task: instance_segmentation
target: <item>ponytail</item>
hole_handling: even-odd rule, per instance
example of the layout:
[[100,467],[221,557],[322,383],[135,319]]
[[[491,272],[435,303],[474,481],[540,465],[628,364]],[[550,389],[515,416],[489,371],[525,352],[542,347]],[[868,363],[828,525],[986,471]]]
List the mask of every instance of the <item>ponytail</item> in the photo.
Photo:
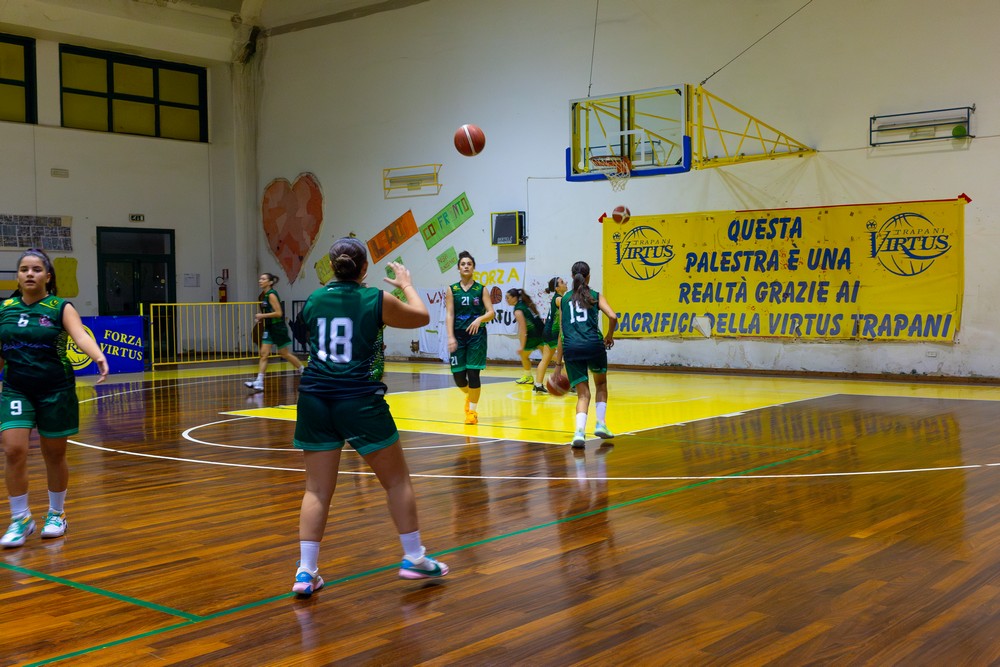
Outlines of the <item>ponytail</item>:
[[537,307],[528,293],[519,288],[511,288],[507,293],[507,295],[516,299],[520,302],[524,302],[535,316],[539,316]]
[[593,298],[589,287],[590,269],[589,265],[583,261],[579,261],[573,264],[572,270],[573,282],[571,290],[573,295],[571,300],[579,306],[589,310],[596,302]]

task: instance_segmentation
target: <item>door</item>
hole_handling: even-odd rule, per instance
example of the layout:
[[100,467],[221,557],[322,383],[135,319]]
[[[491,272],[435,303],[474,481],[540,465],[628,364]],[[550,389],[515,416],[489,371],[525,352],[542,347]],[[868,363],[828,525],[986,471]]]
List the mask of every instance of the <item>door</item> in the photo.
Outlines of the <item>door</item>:
[[165,354],[172,354],[174,338],[174,321],[151,323],[149,317],[149,303],[175,303],[175,283],[174,230],[106,228],[98,227],[97,232],[97,245],[99,314],[109,316],[139,316],[141,306],[145,305],[146,321],[145,340],[148,346],[150,332],[155,333],[157,349]]
[[172,303],[168,291],[167,277],[169,273],[167,262],[139,257],[134,259],[106,259],[102,271],[103,283],[100,287],[99,309],[100,315],[119,316],[139,316],[141,304],[160,303]]

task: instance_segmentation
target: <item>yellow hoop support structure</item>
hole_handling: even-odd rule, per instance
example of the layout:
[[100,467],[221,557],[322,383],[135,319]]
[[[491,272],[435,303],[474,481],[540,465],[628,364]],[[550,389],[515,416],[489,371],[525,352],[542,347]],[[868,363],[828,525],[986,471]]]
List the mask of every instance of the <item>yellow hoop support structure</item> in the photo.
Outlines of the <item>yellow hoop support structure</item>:
[[687,113],[691,126],[688,131],[692,139],[692,169],[702,169],[784,157],[802,157],[817,152],[811,148],[716,96],[699,86],[695,86],[688,96],[689,104],[694,107],[694,113]]

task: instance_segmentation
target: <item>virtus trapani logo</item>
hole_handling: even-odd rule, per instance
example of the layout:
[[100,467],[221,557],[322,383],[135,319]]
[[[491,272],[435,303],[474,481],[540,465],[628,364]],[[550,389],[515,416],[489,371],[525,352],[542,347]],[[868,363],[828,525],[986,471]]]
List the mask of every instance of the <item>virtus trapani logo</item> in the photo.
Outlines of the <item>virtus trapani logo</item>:
[[[74,371],[78,371],[88,366],[92,361],[90,357],[79,348],[71,337],[68,337],[66,352],[67,358],[73,367]],[[92,339],[96,340],[95,336],[90,328],[84,325],[84,329],[87,335]]]
[[615,262],[631,277],[637,280],[650,280],[660,273],[663,269],[674,257],[672,246],[655,227],[645,225],[635,227],[624,234],[615,231],[612,238],[615,245]]
[[905,212],[893,216],[880,225],[873,219],[869,220],[866,225],[871,240],[871,256],[879,260],[883,267],[895,275],[909,277],[918,275],[929,269],[937,258],[948,252],[951,248],[948,232],[924,216],[913,212]]

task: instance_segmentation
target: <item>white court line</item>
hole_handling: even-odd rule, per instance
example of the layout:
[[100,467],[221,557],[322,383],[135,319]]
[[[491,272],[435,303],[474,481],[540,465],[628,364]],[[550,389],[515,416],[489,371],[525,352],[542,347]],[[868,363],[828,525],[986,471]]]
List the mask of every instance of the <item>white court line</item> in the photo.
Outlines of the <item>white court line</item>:
[[[721,480],[798,479],[865,476],[982,469],[1000,466],[998,462],[933,468],[898,469],[878,471],[851,471],[816,473],[745,475],[737,473],[718,476],[653,476],[631,477],[587,477],[588,480],[603,481],[698,481]],[[131,456],[217,466],[280,471],[305,472],[304,468],[298,468],[230,463],[134,452],[94,445],[73,440],[67,440],[73,444],[92,449]],[[424,474],[411,472],[410,476],[415,478],[444,479],[567,481],[580,479],[578,475],[568,476],[491,476]],[[831,396],[836,394],[820,395],[748,409],[748,412]],[[185,434],[203,426],[253,418],[251,415],[196,426],[186,430]],[[190,441],[213,446],[248,449],[249,447],[204,442],[185,436]],[[406,448],[412,450],[468,446],[469,442],[461,444]],[[373,472],[340,470],[340,474],[350,475],[373,476]],[[148,387],[119,393],[130,393],[166,387]],[[692,423],[720,417],[716,415],[697,419],[685,423]],[[216,381],[221,378],[214,378],[208,380],[184,383],[193,384]],[[664,427],[657,426],[632,432],[637,433]],[[100,396],[90,400],[97,400],[115,395],[109,392],[106,396]],[[266,448],[270,451],[289,451],[284,449]],[[503,441],[496,439],[478,444]],[[450,437],[476,437],[455,435]],[[179,383],[168,386],[183,386]]]
[[[198,439],[191,435],[193,431],[203,428],[236,421],[247,420],[257,418],[253,416],[241,416],[235,418],[206,423],[191,427],[182,432],[182,437],[191,442],[213,447],[265,451],[300,451],[293,447],[267,447],[245,446],[211,442]],[[402,447],[403,451],[430,449],[464,447],[470,443],[457,443],[450,445],[431,445],[416,447]],[[502,441],[498,439],[485,439],[485,441],[474,443],[478,445]],[[344,451],[356,453],[352,448],[345,447]],[[455,438],[464,436],[451,436]]]
[[[142,387],[135,389],[113,392],[108,392],[105,394],[77,401],[82,404],[87,402],[96,401],[132,393],[140,393],[150,391],[154,389],[164,389],[176,387],[182,387],[194,384],[205,384],[217,381],[221,378],[211,378],[207,379],[183,383],[178,382],[171,385],[165,385],[153,387]],[[108,388],[112,387],[117,385],[109,385]],[[96,389],[96,384],[91,386]],[[132,384],[130,383],[119,383],[122,384]]]
[[70,443],[87,448],[126,455],[164,460],[170,460],[182,462],[230,467],[285,471],[305,472],[304,469],[294,468],[287,468],[272,466],[263,466],[247,464],[239,464],[220,462],[202,460],[134,452],[126,450],[122,450],[84,443],[73,440],[68,440]]
[[[585,479],[599,481],[699,481],[722,480],[796,479],[883,475],[979,469],[1000,466],[1000,463],[991,463],[933,468],[900,469],[877,471],[750,475],[735,473],[729,475],[709,476],[695,476],[589,477]],[[288,468],[284,467],[229,463],[133,452],[68,440],[72,444],[92,449],[132,456],[218,466],[267,470],[305,472],[304,468]],[[493,476],[424,474],[411,472],[409,477],[433,479],[464,479],[481,480],[556,481],[579,480],[579,476]],[[366,476],[374,476],[372,471],[346,471],[340,470],[338,474]]]

